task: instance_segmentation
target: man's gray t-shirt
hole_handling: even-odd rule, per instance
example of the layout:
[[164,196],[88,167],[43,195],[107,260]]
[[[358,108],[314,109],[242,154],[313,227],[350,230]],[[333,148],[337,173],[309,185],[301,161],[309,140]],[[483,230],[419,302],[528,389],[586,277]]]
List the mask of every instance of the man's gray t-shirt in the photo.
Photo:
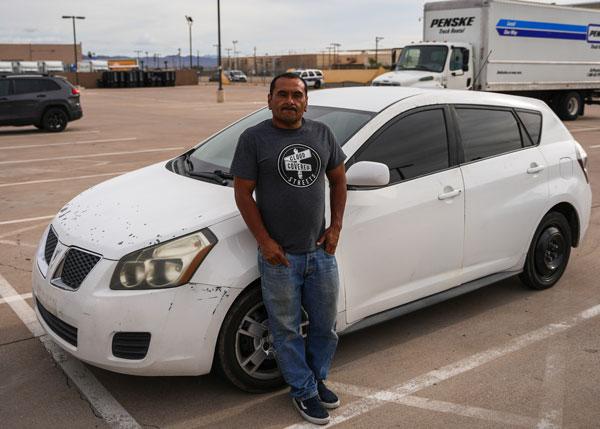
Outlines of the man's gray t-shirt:
[[346,157],[329,128],[320,122],[304,119],[301,128],[292,130],[276,128],[270,119],[249,128],[240,136],[231,167],[231,172],[234,176],[256,181],[256,201],[264,224],[270,236],[289,253],[302,253],[315,250],[317,241],[325,230],[325,172],[339,166]]

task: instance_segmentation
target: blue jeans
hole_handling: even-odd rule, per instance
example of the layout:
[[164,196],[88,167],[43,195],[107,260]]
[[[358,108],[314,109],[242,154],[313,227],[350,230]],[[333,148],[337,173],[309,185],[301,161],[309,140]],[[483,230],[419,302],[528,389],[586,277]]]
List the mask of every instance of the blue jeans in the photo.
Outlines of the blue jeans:
[[[259,251],[258,262],[261,279],[262,296],[268,315],[268,323],[278,364],[284,378],[291,388],[291,396],[303,400],[317,395],[317,381],[326,379],[337,344],[338,339],[335,329],[339,283],[338,270],[335,256],[328,254],[320,247],[314,251],[301,254],[286,254],[291,266],[273,265],[266,261]],[[307,312],[309,323],[306,344],[300,332],[302,308]]]

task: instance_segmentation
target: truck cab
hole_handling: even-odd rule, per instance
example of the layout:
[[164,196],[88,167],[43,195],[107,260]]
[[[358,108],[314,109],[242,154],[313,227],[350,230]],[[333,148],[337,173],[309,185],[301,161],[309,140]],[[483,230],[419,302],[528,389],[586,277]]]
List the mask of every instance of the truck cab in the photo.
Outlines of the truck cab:
[[379,76],[371,82],[373,86],[394,86],[432,88],[473,89],[474,74],[473,59],[473,48],[471,44],[462,42],[451,43],[443,42],[424,42],[416,44],[407,45],[402,51],[397,62],[394,66],[392,71]]

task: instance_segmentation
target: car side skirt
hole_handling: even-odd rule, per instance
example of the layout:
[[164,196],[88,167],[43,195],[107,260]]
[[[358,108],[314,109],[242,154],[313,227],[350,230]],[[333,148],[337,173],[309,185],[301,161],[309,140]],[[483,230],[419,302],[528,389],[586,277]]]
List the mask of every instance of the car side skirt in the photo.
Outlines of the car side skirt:
[[351,333],[395,318],[447,300],[473,291],[519,274],[522,270],[517,271],[503,272],[490,275],[435,294],[423,298],[376,314],[363,319],[353,324],[348,326],[338,333],[340,335]]

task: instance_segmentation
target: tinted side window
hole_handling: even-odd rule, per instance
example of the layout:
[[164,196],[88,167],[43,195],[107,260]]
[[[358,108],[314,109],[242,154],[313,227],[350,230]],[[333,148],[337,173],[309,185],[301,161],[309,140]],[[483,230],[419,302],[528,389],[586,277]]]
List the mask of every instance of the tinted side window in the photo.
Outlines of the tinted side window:
[[6,79],[2,79],[1,81],[0,79],[0,97],[8,96],[9,95],[10,87],[10,81]]
[[462,70],[463,68],[463,50],[460,48],[453,48],[452,50],[450,62],[450,69],[451,71]]
[[465,161],[467,162],[492,156],[522,148],[521,137],[518,124],[511,111],[483,109],[457,108],[458,125],[461,136],[465,154]]
[[43,91],[44,80],[40,79],[15,79],[14,82],[15,94],[23,94],[41,92]]
[[541,114],[529,112],[517,111],[517,113],[532,141],[534,145],[538,144],[540,140],[541,131],[542,123],[542,118]]
[[449,151],[445,117],[443,109],[434,109],[415,113],[400,119],[380,133],[357,158],[358,161],[373,161],[386,164],[390,169],[390,183],[394,183],[435,172],[449,167]]
[[40,90],[45,92],[48,91],[54,91],[59,90],[61,89],[59,85],[55,82],[51,80],[39,80]]

